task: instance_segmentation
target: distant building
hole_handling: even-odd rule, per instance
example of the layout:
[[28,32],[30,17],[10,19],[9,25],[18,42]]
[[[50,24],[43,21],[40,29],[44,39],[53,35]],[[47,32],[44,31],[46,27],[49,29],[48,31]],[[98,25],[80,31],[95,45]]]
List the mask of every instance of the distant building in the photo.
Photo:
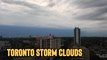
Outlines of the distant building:
[[74,45],[81,46],[81,42],[80,33],[80,28],[76,27],[74,30]]
[[10,45],[9,41],[0,41],[0,50],[4,50],[11,47],[11,43]]
[[61,42],[60,41],[62,40],[58,39],[55,39],[54,36],[53,37],[50,33],[49,36],[46,36],[39,38],[40,42],[40,48],[53,48],[51,49],[57,48],[57,49],[61,47]]
[[[61,46],[61,42],[60,41],[62,40],[54,38],[54,36],[50,34],[48,36],[44,36],[40,37],[38,36],[36,40],[36,43],[38,41],[40,48],[45,49],[51,48],[52,49],[59,49]],[[41,60],[53,60],[53,57],[40,57]],[[36,44],[37,46],[37,43]]]
[[81,45],[80,32],[80,30],[77,26],[74,30],[74,44],[72,48],[81,48],[83,50],[82,54],[83,52],[83,56],[81,57],[76,58],[78,57],[76,57],[70,58],[73,60],[90,60],[90,56],[89,51],[86,47],[82,46]]

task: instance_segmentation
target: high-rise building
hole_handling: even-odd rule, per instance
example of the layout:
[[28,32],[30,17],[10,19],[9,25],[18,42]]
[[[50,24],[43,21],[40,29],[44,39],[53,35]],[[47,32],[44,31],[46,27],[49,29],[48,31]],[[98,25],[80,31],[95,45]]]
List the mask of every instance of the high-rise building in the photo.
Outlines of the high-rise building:
[[81,32],[79,27],[76,27],[74,30],[74,44],[73,48],[80,49],[82,49],[82,53],[83,53],[82,57],[74,57],[70,59],[75,60],[90,60],[90,56],[89,51],[86,47],[82,46],[81,45],[81,39],[79,38],[81,38],[80,34]]
[[50,34],[49,35],[49,36],[40,37],[39,39],[40,41],[40,48],[50,48],[55,49],[53,48],[57,49],[60,48],[61,44],[60,40],[61,41],[62,40],[54,38],[54,36]]
[[82,45],[81,44],[80,33],[80,28],[78,27],[77,26],[74,30],[74,44],[78,46]]
[[[56,49],[60,48],[61,44],[60,39],[58,39],[54,38],[54,36],[50,34],[48,36],[44,36],[40,37],[39,36],[40,48],[45,49],[50,49],[48,48],[52,49]],[[41,60],[53,60],[53,57],[40,57]]]

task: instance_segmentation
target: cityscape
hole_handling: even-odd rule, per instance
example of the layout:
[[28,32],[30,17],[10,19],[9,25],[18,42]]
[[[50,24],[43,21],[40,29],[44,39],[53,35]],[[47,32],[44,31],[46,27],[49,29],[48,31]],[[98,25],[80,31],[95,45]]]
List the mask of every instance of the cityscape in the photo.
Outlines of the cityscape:
[[[1,35],[0,40],[0,54],[1,52],[0,60],[27,60],[25,59],[30,60],[96,60],[94,59],[99,60],[106,60],[107,58],[107,37],[81,37],[80,34],[80,30],[77,26],[74,30],[74,37],[55,37],[54,35],[50,34],[47,36],[41,36],[31,37],[33,36],[25,37],[12,37],[14,38],[6,37],[2,37]],[[7,53],[6,49],[8,48],[18,48],[16,49],[25,48],[35,48],[33,49],[44,48],[46,49],[50,48],[54,49],[58,49],[62,48],[60,49],[75,48],[82,48],[83,50],[83,57],[76,57],[78,58],[74,57],[35,57],[37,56],[33,57],[7,57],[7,56],[6,52]]]
[[[107,60],[107,0],[0,0],[0,60]],[[27,53],[29,52],[25,52],[26,49],[30,50],[29,49],[33,51],[33,53],[31,52],[32,53],[31,56],[27,56]],[[47,54],[48,56],[43,56],[42,53],[45,53],[44,50],[49,50]],[[52,53],[51,49],[53,49],[54,50],[53,55],[51,55]],[[25,54],[22,56],[18,56],[22,54],[20,53]],[[42,52],[38,49],[42,49],[43,50]],[[60,51],[62,48],[62,52]],[[62,53],[62,55],[59,54]],[[21,52],[19,51],[22,50]]]

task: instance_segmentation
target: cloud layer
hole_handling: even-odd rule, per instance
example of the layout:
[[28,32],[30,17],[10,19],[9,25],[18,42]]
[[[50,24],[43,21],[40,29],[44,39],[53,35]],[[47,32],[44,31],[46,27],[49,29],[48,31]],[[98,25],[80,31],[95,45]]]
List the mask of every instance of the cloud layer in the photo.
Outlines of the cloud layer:
[[7,25],[18,26],[35,27],[41,27],[50,28],[67,29],[71,29],[75,27],[76,26],[78,26],[84,29],[84,30],[91,31],[106,31],[107,29],[107,24],[106,24],[107,19],[106,15],[107,17],[107,0],[84,0],[86,1],[82,0],[0,0],[0,25]]

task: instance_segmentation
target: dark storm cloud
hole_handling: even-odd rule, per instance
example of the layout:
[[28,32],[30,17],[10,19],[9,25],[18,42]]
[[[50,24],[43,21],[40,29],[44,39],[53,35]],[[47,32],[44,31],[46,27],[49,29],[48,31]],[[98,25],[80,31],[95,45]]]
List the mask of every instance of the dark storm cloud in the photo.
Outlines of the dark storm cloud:
[[[84,10],[84,9],[88,9],[90,10],[85,10],[83,13],[85,14],[78,16],[76,16],[77,19],[88,20],[107,20],[107,17],[104,16],[107,16],[107,15],[104,14],[107,14],[107,0],[77,0],[79,1],[76,0],[72,3],[78,6],[78,8],[80,8]],[[89,11],[92,10],[92,12]],[[89,12],[91,13],[86,13]]]
[[[76,26],[77,26],[81,27],[84,31],[89,32],[89,31],[92,32],[92,31],[94,32],[99,31],[97,32],[102,32],[107,30],[107,21],[106,23],[107,17],[107,0],[0,0],[0,25],[7,25],[16,26],[31,27],[52,28],[57,29],[55,28],[60,29],[71,29]],[[93,33],[91,35],[97,35],[99,34]],[[105,35],[107,35],[106,33]]]
[[107,0],[73,0],[73,3],[77,5],[79,5],[79,7],[85,8],[98,7],[102,7],[107,6]]
[[[79,16],[76,18],[80,19],[91,20],[107,20],[107,16],[106,18],[107,14],[106,16],[107,12],[107,5],[106,7],[102,7],[97,9],[98,10],[93,10],[93,12]],[[86,10],[86,12],[87,12],[87,11]]]
[[[103,22],[107,20],[107,0],[29,0],[31,1],[27,0],[1,0],[2,2],[7,4],[9,5],[13,4],[12,5],[15,5],[17,9],[17,5],[29,8],[32,10],[28,11],[30,10],[25,11],[27,10],[23,11],[23,9],[25,8],[22,8],[18,7],[20,12],[20,10],[22,11],[20,15],[19,13],[20,16],[14,15],[14,13],[7,14],[12,16],[6,16],[12,20],[13,18],[15,22],[16,20],[17,25],[18,18],[22,18],[20,20],[24,21],[25,20],[29,21],[30,20],[38,22],[36,21],[41,20],[40,25],[43,24],[47,26],[47,25],[50,26],[48,25],[56,26],[57,28],[58,24],[60,26],[65,26],[64,23],[65,25],[66,23],[66,27],[71,25],[72,26],[79,26],[86,27],[83,25],[87,25],[87,27],[89,27],[93,24],[95,24],[96,27],[99,22],[93,22],[96,21],[102,21],[100,22],[104,21]],[[25,12],[28,14],[24,15],[23,15],[23,12]],[[0,19],[1,18],[4,19],[6,19],[1,17],[6,15],[1,15]],[[60,24],[60,21],[64,22],[63,23],[63,24]],[[87,24],[87,21],[91,23]],[[41,21],[44,20],[45,22],[45,23]],[[15,10],[16,12],[17,15],[17,10]],[[5,7],[5,8],[9,8],[7,7],[9,6]],[[9,9],[11,9],[11,6],[10,7]],[[33,23],[35,25],[32,21],[31,24]],[[28,21],[27,23],[29,23]],[[12,17],[13,16],[15,17]]]
[[9,0],[0,0],[5,3],[12,4],[20,5],[34,9],[38,9],[41,8],[37,5],[32,4],[22,1]]
[[[57,3],[62,1],[66,3],[68,3],[72,8],[72,4],[76,5],[77,6],[79,7],[76,9],[83,9],[84,11],[83,14],[78,15],[80,16],[75,16],[76,19],[85,20],[107,20],[106,13],[107,15],[107,0],[66,0],[68,1],[64,0],[59,1],[59,0],[58,1],[52,0],[47,1],[50,3],[46,6],[52,7],[56,5],[57,4],[59,4]],[[46,13],[48,12],[43,9],[39,7],[41,6],[39,6],[35,4],[31,4],[26,2],[22,0],[23,1],[13,0],[0,0],[3,2],[11,4],[16,4],[25,6],[30,8],[34,10],[34,12],[29,12],[32,14],[38,14],[38,15],[42,13],[42,14],[44,15],[46,14],[43,14],[45,11]],[[86,9],[87,9],[90,8],[90,10],[84,10]],[[78,14],[80,13],[76,13],[74,14]],[[92,10],[92,12],[89,11]],[[89,12],[91,13],[86,13]]]
[[[13,0],[1,0],[2,2],[10,4],[14,4],[24,6],[32,9],[32,11],[26,13],[28,13],[32,15],[47,16],[48,16],[52,14],[53,13],[49,13],[51,12],[45,10],[45,8],[40,8],[42,7],[35,4],[29,3],[28,3],[22,0],[23,1]],[[49,6],[55,5],[53,4],[49,4]]]

